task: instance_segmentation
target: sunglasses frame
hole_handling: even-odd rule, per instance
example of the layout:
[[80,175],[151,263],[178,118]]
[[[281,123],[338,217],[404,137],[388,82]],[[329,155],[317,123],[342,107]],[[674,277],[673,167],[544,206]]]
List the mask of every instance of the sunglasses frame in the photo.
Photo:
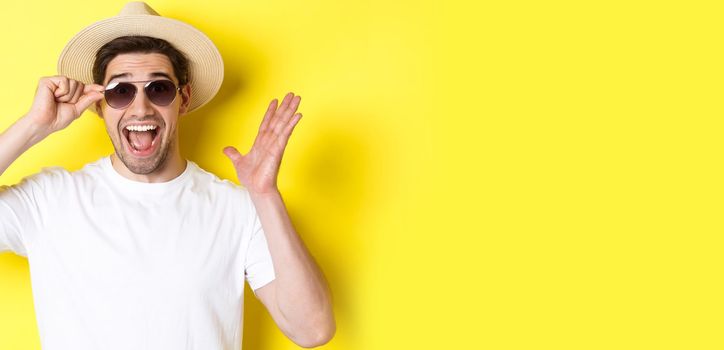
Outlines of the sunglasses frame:
[[[114,109],[122,110],[126,108],[133,103],[137,94],[139,93],[139,89],[134,84],[141,83],[145,83],[142,89],[148,100],[155,105],[163,107],[167,106],[173,103],[181,90],[183,86],[177,86],[172,80],[168,79],[153,79],[155,80],[133,81],[119,81],[110,83],[106,85],[103,92],[105,101],[108,106]],[[167,81],[171,83],[175,88],[174,98],[166,105],[161,105],[156,103],[151,100],[146,92],[146,88],[151,84],[158,81]],[[121,107],[115,107],[110,104],[107,99],[105,95],[107,91],[111,90],[121,83],[127,83],[134,86],[135,90],[131,99],[127,104]]]

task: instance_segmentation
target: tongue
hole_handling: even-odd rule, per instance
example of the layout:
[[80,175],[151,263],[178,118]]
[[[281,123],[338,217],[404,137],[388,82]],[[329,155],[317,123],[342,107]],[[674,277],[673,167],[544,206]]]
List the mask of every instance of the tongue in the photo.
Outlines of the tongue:
[[149,131],[129,131],[129,139],[133,147],[137,150],[142,151],[147,149],[151,147],[152,141],[152,133]]

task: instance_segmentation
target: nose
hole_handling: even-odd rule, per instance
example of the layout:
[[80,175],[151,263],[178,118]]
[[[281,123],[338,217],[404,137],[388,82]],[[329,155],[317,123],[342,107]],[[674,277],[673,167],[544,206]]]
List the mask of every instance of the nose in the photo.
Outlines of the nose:
[[131,117],[136,117],[141,118],[145,116],[152,115],[155,113],[154,107],[150,101],[147,97],[144,90],[141,87],[137,92],[127,111]]

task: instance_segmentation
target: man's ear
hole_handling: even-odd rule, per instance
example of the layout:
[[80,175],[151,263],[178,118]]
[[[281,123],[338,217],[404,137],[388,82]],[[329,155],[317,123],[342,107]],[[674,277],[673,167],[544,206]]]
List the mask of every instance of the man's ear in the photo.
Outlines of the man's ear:
[[182,100],[181,104],[179,108],[179,115],[183,115],[187,113],[189,108],[191,97],[192,89],[191,91],[191,86],[190,84],[186,84],[181,88],[180,93]]

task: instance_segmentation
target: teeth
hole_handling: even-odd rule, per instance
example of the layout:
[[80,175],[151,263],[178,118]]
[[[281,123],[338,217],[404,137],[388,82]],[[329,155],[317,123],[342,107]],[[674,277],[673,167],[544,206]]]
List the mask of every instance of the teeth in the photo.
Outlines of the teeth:
[[154,125],[130,125],[126,127],[127,130],[132,131],[143,131],[154,130],[158,127]]

